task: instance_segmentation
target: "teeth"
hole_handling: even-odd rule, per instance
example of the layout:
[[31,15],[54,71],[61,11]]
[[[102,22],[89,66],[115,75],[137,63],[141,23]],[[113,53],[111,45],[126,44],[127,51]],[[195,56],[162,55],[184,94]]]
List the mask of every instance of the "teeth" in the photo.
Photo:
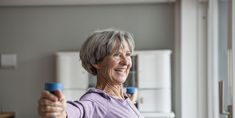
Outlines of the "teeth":
[[115,71],[119,71],[124,72],[126,70],[124,69],[118,69]]
[[124,71],[122,70],[116,70],[119,71]]

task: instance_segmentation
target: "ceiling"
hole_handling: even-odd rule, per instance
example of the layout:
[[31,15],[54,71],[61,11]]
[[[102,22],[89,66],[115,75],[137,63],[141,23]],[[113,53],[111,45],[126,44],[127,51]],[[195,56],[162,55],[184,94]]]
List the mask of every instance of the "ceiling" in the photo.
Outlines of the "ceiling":
[[42,6],[59,5],[93,5],[110,4],[135,4],[152,3],[160,3],[171,2],[175,2],[175,0],[0,0],[0,6]]

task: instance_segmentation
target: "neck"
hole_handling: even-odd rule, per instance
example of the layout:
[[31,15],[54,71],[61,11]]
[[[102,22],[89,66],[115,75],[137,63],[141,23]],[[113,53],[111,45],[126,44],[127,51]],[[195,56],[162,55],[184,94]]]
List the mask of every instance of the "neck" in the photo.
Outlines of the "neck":
[[119,99],[124,99],[123,86],[122,84],[113,84],[112,82],[108,81],[104,78],[98,78],[97,76],[97,83],[96,88],[102,90],[109,95],[116,97]]

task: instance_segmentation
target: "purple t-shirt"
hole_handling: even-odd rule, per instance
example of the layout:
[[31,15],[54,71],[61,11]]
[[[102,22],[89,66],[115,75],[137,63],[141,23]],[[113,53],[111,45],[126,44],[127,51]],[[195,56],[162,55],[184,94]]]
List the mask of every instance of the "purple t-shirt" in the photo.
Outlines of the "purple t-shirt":
[[127,99],[118,99],[105,93],[101,90],[93,88],[91,88],[81,97],[79,101],[68,101],[66,110],[68,118],[143,118],[143,117],[138,110],[130,100],[129,98],[125,97]]

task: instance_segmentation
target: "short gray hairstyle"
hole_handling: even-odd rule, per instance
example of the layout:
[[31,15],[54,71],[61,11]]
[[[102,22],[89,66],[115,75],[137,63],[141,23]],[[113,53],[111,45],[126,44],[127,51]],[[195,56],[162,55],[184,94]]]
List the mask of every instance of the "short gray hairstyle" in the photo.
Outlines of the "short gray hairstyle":
[[94,75],[97,75],[97,71],[95,67],[92,65],[96,64],[101,61],[105,56],[110,55],[117,42],[121,42],[122,45],[124,40],[125,41],[126,41],[132,53],[134,50],[135,45],[134,40],[132,34],[131,34],[128,32],[120,30],[112,29],[104,29],[102,30],[98,30],[93,32],[87,39],[83,44],[80,50],[80,57],[82,64],[82,65],[87,71],[88,72]]

